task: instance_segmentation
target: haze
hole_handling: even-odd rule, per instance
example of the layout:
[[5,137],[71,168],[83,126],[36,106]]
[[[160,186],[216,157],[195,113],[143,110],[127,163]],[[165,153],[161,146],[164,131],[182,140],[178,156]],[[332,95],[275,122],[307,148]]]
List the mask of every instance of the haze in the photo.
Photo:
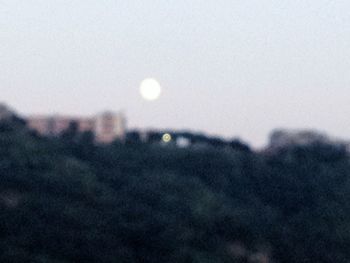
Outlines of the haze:
[[[316,128],[338,137],[350,138],[349,118],[350,114],[350,2],[322,0],[297,1],[265,0],[167,1],[69,0],[0,0],[0,101],[4,101],[24,114],[41,113],[61,113],[88,115],[105,109],[125,111],[131,128],[162,128],[187,129],[230,137],[238,136],[255,145],[263,145],[269,132],[275,128]],[[149,77],[156,78],[162,86],[162,96],[156,102],[146,102],[139,96],[139,85],[142,80]]]

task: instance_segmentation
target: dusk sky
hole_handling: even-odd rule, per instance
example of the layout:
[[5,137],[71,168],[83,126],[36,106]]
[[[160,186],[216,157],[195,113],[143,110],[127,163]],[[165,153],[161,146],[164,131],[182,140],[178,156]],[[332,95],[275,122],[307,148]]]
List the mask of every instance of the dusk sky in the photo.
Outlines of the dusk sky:
[[[199,1],[165,0],[0,0],[0,101],[5,102],[23,114],[52,113],[79,115],[89,115],[105,110],[124,110],[130,128],[168,128],[193,130],[228,137],[239,137],[256,146],[264,144],[270,131],[276,128],[314,128],[342,138],[350,138],[350,0],[296,0],[292,1],[272,0],[205,0]],[[139,86],[142,80],[151,77],[157,79],[163,88],[159,99],[151,102],[143,100],[139,93]]]

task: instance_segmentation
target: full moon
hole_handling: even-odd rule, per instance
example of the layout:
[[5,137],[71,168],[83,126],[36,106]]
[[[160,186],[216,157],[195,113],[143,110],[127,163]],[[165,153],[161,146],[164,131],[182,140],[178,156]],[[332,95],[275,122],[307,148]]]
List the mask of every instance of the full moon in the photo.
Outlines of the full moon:
[[161,87],[159,83],[156,79],[151,78],[147,78],[141,82],[140,89],[140,93],[142,97],[146,100],[152,101],[158,99],[161,93]]

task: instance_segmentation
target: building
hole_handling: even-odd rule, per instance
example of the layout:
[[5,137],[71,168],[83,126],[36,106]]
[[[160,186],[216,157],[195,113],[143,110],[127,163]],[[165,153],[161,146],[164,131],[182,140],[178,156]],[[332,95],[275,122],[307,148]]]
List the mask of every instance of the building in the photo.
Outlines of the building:
[[99,115],[95,118],[94,125],[94,132],[98,142],[103,143],[108,143],[116,139],[120,139],[124,140],[126,131],[126,121],[123,115],[121,114],[114,114],[111,112],[106,112]]
[[30,129],[37,131],[40,135],[47,136],[57,136],[61,134],[69,128],[72,123],[76,123],[78,132],[86,132],[90,131],[94,133],[96,142],[101,143],[109,143],[118,139],[123,141],[125,136],[126,130],[126,120],[123,114],[119,113],[105,112],[89,118],[87,117],[75,117],[54,115],[52,116],[32,116],[27,119],[27,124]]

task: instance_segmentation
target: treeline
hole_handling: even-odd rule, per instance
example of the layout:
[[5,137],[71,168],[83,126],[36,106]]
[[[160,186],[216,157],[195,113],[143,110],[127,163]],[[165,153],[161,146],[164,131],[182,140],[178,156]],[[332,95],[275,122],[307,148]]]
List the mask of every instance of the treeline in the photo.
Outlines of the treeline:
[[179,148],[192,146],[194,148],[212,147],[221,148],[231,148],[236,150],[245,151],[251,151],[250,147],[239,139],[238,138],[230,140],[225,139],[218,137],[213,136],[209,136],[199,133],[195,133],[187,131],[148,131],[144,133],[136,130],[131,131],[127,132],[124,141],[127,144],[138,144],[142,143],[153,144],[164,143],[163,136],[169,134],[170,136],[169,141],[167,141],[168,146],[178,146]]
[[14,119],[0,124],[0,262],[19,263],[31,262],[46,263],[120,263],[124,262],[161,263],[196,263],[247,262],[266,263],[270,262],[297,263],[305,262],[316,263],[343,263],[350,261],[350,162],[345,147],[324,143],[302,146],[292,146],[269,154],[255,153],[247,147],[208,147],[196,148],[166,147],[162,144],[138,141],[129,136],[125,143],[117,142],[107,145],[95,145],[92,133],[79,134],[72,127],[59,138],[44,138],[26,129],[22,120]]

